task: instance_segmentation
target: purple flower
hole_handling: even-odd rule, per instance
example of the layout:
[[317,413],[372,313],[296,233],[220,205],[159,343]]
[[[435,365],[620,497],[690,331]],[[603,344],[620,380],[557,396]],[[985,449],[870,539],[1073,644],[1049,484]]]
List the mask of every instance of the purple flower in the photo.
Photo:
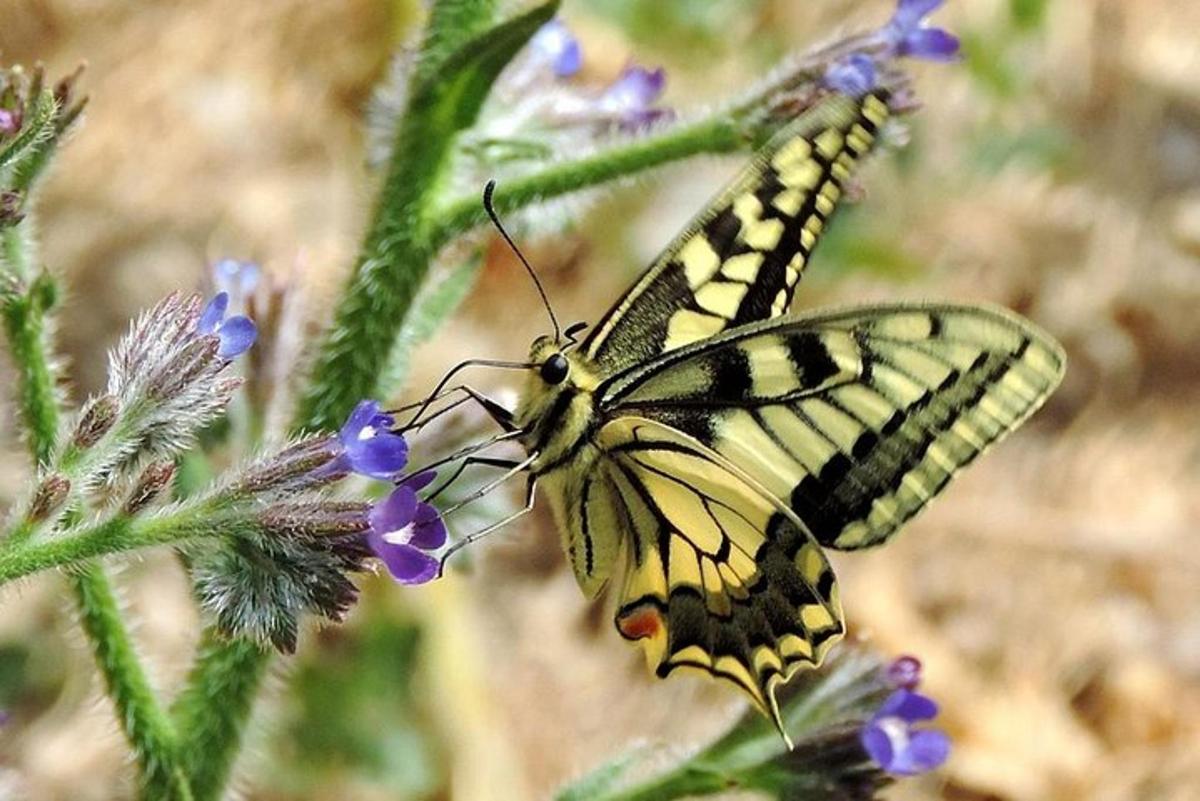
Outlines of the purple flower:
[[21,124],[20,115],[17,113],[6,109],[0,108],[0,134],[9,134],[14,133],[19,129]]
[[907,689],[896,689],[885,701],[860,731],[860,740],[870,758],[889,774],[900,776],[914,775],[932,770],[944,763],[949,756],[950,740],[944,732],[934,729],[916,729],[913,724],[935,718],[938,712],[938,706],[932,699]]
[[582,55],[580,45],[567,26],[561,20],[555,19],[542,26],[530,41],[531,59],[539,65],[548,65],[559,79],[569,77],[580,71],[582,61]]
[[261,269],[257,263],[226,258],[215,263],[212,268],[213,280],[218,290],[229,294],[234,305],[239,306],[243,304],[246,298],[253,294],[261,280]]
[[899,0],[897,8],[890,21],[880,30],[878,35],[888,57],[908,57],[939,61],[950,61],[957,57],[959,50],[959,40],[944,29],[927,26],[924,19],[942,5],[945,0]]
[[253,321],[241,315],[236,315],[226,319],[225,315],[229,304],[229,294],[225,292],[218,292],[205,307],[197,323],[196,332],[201,335],[216,334],[219,338],[218,356],[224,359],[232,359],[248,350],[253,344],[257,335],[257,330]]
[[876,86],[877,70],[874,62],[868,54],[854,53],[830,64],[824,76],[825,86],[852,97],[862,96]]
[[407,463],[408,447],[404,437],[390,430],[395,420],[389,415],[381,413],[379,403],[370,399],[359,402],[339,432],[338,439],[343,452],[323,469],[333,472],[350,471],[366,477],[387,480],[393,478]]
[[915,657],[908,655],[902,655],[889,664],[884,672],[885,679],[893,688],[911,690],[915,690],[920,683],[922,666],[920,661]]
[[435,507],[419,499],[417,492],[436,478],[434,471],[427,471],[413,476],[396,487],[387,498],[374,505],[369,513],[370,529],[367,535],[368,544],[398,582],[409,584],[422,584],[438,576],[440,561],[428,553],[443,546],[447,538],[446,527]]
[[666,76],[664,68],[649,70],[632,64],[624,70],[614,83],[607,88],[597,101],[597,106],[600,111],[619,120],[623,126],[633,128],[641,127],[671,114],[670,110],[653,107],[665,88]]

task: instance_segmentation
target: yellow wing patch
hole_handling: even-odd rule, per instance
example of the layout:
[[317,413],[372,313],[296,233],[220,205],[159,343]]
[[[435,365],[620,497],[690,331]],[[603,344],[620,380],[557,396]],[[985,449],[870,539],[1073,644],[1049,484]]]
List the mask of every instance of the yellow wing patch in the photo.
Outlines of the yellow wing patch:
[[682,433],[649,420],[623,416],[605,425],[595,439],[603,455],[597,467],[609,478],[629,526],[625,536],[624,576],[615,623],[621,635],[643,643],[651,667],[662,677],[680,668],[694,668],[738,685],[783,730],[774,696],[775,687],[803,664],[818,664],[844,630],[834,576],[820,548],[806,535],[790,511],[728,461]]

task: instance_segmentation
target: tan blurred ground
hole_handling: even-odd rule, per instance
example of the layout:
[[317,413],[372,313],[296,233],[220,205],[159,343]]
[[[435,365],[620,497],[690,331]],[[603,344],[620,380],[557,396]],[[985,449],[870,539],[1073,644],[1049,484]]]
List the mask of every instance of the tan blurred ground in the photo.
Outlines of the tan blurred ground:
[[[907,296],[993,301],[1026,313],[1064,341],[1073,362],[1063,389],[1027,428],[975,466],[894,544],[877,552],[836,559],[851,629],[888,652],[919,653],[956,748],[945,770],[892,791],[896,797],[977,801],[1191,801],[1200,797],[1200,154],[1200,7],[1191,0],[1052,0],[1046,26],[1015,53],[1023,89],[1002,98],[956,68],[923,68],[917,85],[926,105],[913,136],[920,169],[899,169],[894,154],[871,165],[863,209],[874,231],[929,268],[905,283],[857,271],[838,281],[816,279],[800,301],[809,305]],[[64,155],[43,201],[46,260],[73,284],[62,335],[81,393],[102,381],[104,352],[131,313],[173,288],[197,286],[206,260],[222,255],[260,258],[279,275],[299,267],[306,280],[328,289],[353,251],[370,190],[362,161],[361,110],[407,11],[364,0],[138,3],[109,0],[0,0],[0,58],[8,62],[44,59],[57,74],[87,60],[88,121]],[[547,519],[485,544],[477,571],[419,591],[377,587],[370,600],[415,611],[430,623],[430,658],[420,675],[457,799],[536,798],[635,741],[672,751],[690,749],[740,711],[740,701],[720,688],[689,680],[653,682],[601,613],[585,604],[565,571]],[[127,793],[124,754],[54,576],[3,593],[0,637],[61,639],[66,690],[40,719],[17,730],[0,730],[0,798],[9,772],[34,799],[106,799]],[[670,170],[600,204],[578,234],[533,249],[564,317],[593,320],[625,282],[719,182],[729,164]],[[541,326],[536,297],[505,258],[496,258],[460,318],[419,358],[418,388],[464,355],[516,356]],[[169,685],[185,666],[195,616],[169,559],[152,558],[125,573],[144,637]],[[962,168],[988,131],[1049,127],[1070,133],[1073,148],[1065,168],[1014,159],[990,172]],[[767,25],[802,44],[850,7],[865,22],[885,18],[888,4],[775,1],[730,35],[749,43]],[[754,74],[758,61],[734,59],[672,67],[672,104],[704,103]],[[635,48],[576,0],[566,10],[592,48],[589,72],[610,76]],[[1007,3],[964,0],[937,18],[949,28],[985,37]],[[10,500],[23,479],[20,452],[6,428],[0,451],[0,500]],[[305,797],[383,798],[341,778]],[[254,779],[254,755],[243,788],[251,798],[284,798]]]

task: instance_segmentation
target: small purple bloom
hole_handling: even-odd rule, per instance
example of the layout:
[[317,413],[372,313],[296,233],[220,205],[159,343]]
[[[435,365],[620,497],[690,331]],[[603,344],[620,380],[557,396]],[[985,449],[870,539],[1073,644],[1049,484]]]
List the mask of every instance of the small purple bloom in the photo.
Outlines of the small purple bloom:
[[957,57],[959,50],[959,40],[944,29],[926,26],[924,19],[943,4],[944,0],[899,0],[897,8],[892,18],[879,32],[880,41],[884,44],[886,55],[894,57],[909,57],[937,61],[950,61]]
[[915,690],[920,683],[922,666],[917,658],[910,655],[903,655],[894,660],[885,668],[884,675],[888,684],[897,689]]
[[877,70],[874,61],[864,53],[855,53],[834,62],[828,67],[824,76],[824,83],[828,87],[851,97],[858,97],[865,94],[876,86]]
[[620,120],[622,125],[635,128],[643,126],[671,114],[670,110],[652,107],[664,90],[667,75],[662,67],[651,71],[633,64],[624,70],[614,83],[609,86],[600,97],[597,104],[600,110]]
[[20,127],[20,115],[6,109],[0,108],[0,134],[8,134],[15,133]]
[[413,476],[400,484],[383,500],[373,506],[369,514],[371,528],[367,535],[368,544],[398,582],[409,584],[422,584],[438,576],[440,561],[427,552],[436,550],[446,544],[447,530],[436,508],[419,499],[417,492],[434,479],[436,473],[427,471]]
[[370,399],[359,402],[339,432],[338,438],[343,452],[324,469],[336,472],[349,471],[367,477],[387,480],[393,478],[407,463],[408,447],[404,437],[390,430],[395,420],[389,415],[381,413],[379,403]]
[[202,312],[196,328],[198,334],[203,335],[216,334],[219,338],[218,356],[224,359],[232,359],[248,350],[253,344],[258,333],[254,322],[245,316],[237,315],[224,319],[229,303],[229,295],[225,292],[218,292],[209,302]]
[[938,712],[938,706],[932,699],[907,689],[896,689],[887,699],[861,730],[860,737],[863,746],[870,758],[889,774],[900,776],[914,775],[935,769],[947,760],[950,749],[949,737],[940,730],[915,728],[913,724],[935,718]]
[[557,77],[562,78],[570,77],[580,70],[582,63],[582,56],[580,44],[562,20],[554,19],[542,26],[530,41],[531,52],[536,63],[549,65]]
[[218,290],[229,294],[233,303],[239,305],[256,290],[261,278],[261,269],[257,263],[226,258],[215,263],[212,268],[213,280]]

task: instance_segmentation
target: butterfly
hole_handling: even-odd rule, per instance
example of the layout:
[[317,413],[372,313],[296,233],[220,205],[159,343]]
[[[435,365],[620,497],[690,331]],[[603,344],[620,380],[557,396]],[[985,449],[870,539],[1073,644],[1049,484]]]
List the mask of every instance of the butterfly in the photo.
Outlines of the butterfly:
[[779,132],[673,241],[580,343],[577,325],[556,333],[533,341],[515,415],[492,404],[492,410],[524,447],[528,457],[510,466],[529,475],[525,512],[540,488],[550,502],[570,565],[585,596],[595,599],[610,584],[617,598],[614,626],[622,637],[641,644],[657,676],[692,668],[736,684],[786,737],[775,693],[800,667],[817,665],[846,631],[838,589],[825,550],[853,550],[882,544],[945,487],[952,477],[1036,410],[1059,383],[1066,363],[1061,347],[1028,321],[998,308],[940,303],[876,305],[789,315],[794,290],[857,164],[871,150],[889,116],[887,93],[874,92],[857,99],[835,95]]

